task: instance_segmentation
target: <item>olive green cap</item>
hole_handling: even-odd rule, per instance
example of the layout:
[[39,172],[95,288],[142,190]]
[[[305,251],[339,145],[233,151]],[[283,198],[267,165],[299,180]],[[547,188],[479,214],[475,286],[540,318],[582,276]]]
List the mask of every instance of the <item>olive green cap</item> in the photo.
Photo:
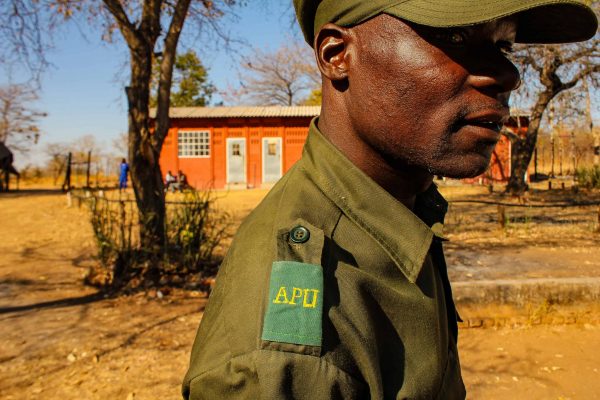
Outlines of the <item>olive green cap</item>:
[[598,20],[590,5],[591,1],[580,0],[367,0],[294,0],[297,17],[306,40],[312,47],[315,36],[323,25],[330,22],[340,26],[350,27],[365,21],[379,14],[384,13],[418,24],[435,27],[451,27],[466,26],[484,23],[507,16],[518,14],[519,20],[516,42],[523,43],[566,43],[586,40],[594,36],[598,27]]

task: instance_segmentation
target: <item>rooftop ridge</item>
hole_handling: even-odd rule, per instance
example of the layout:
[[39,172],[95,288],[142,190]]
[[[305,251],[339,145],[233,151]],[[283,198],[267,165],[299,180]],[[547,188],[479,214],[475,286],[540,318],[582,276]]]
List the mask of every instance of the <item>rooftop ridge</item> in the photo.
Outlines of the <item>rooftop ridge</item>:
[[[174,107],[170,108],[169,116],[174,119],[193,118],[224,118],[247,117],[261,117],[266,118],[289,117],[317,117],[320,113],[321,106],[225,106],[215,106],[213,107]],[[156,108],[151,108],[150,113],[153,119],[156,114]]]

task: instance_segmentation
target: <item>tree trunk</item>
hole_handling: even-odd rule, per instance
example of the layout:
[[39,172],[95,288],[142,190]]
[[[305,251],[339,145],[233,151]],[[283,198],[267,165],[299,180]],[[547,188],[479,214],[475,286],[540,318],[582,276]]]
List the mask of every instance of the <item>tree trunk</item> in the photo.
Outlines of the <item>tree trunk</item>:
[[593,135],[594,140],[593,151],[594,156],[593,161],[593,165],[596,167],[600,166],[600,130],[599,132],[595,132]]
[[531,112],[529,124],[527,128],[525,137],[520,137],[521,132],[518,132],[517,137],[511,137],[511,174],[506,189],[506,191],[512,194],[520,195],[529,189],[526,182],[525,177],[535,149],[536,147],[538,134],[542,119],[543,113],[551,99],[554,97],[555,93],[547,91],[541,94]]
[[[511,172],[506,190],[512,194],[523,194],[528,188],[525,178],[526,173],[532,157],[533,152],[535,148],[535,140],[533,146],[529,146],[529,142],[526,138],[522,139],[515,139],[517,138],[511,140]],[[530,131],[528,131],[526,136],[530,136]],[[537,132],[534,133],[537,139]]]
[[152,50],[149,46],[140,46],[141,48],[131,51],[131,77],[130,86],[126,88],[129,113],[129,154],[131,179],[139,212],[140,240],[142,248],[152,256],[157,256],[161,254],[165,241],[165,204],[164,189],[159,162],[159,149],[152,145],[149,112],[149,103]]

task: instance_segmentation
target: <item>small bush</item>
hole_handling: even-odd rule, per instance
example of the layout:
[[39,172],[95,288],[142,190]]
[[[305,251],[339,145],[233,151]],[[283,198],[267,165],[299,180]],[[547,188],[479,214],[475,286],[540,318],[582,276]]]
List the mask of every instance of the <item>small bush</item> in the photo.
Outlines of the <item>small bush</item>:
[[40,167],[29,164],[23,168],[19,171],[20,173],[20,179],[23,181],[29,181],[37,183],[40,179],[44,177],[44,171]]
[[214,272],[215,261],[215,251],[227,236],[228,229],[231,224],[231,215],[213,209],[214,202],[209,192],[185,191],[183,202],[168,207],[166,224],[168,260],[173,268],[186,275],[189,271],[202,273],[209,275]]
[[204,278],[215,274],[220,260],[217,250],[228,234],[232,219],[228,214],[214,209],[210,192],[201,193],[190,190],[184,194],[183,201],[167,204],[165,223],[165,244],[151,249],[140,248],[138,236],[138,214],[136,205],[131,199],[111,200],[91,194],[86,200],[91,212],[91,223],[96,241],[98,266],[92,269],[86,278],[87,283],[109,290],[130,290],[156,285],[167,286],[200,285]]
[[589,168],[578,168],[576,172],[576,178],[579,185],[583,187],[591,189],[592,188],[600,188],[600,167],[596,166]]

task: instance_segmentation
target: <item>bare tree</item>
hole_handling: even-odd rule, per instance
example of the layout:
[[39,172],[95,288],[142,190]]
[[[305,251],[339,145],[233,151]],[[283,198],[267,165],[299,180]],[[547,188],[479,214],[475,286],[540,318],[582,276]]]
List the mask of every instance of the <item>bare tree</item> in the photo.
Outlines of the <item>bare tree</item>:
[[9,70],[16,64],[28,69],[34,82],[38,83],[42,72],[49,64],[46,57],[47,51],[52,45],[52,35],[49,35],[64,18],[69,15],[63,7],[63,1],[57,0],[2,0],[0,4],[0,65]]
[[70,151],[70,147],[66,144],[62,143],[48,143],[46,146],[44,151],[49,158],[46,165],[46,170],[54,180],[54,186],[58,183],[59,178],[62,176],[65,171],[66,166],[67,162],[67,155]]
[[599,87],[600,69],[600,38],[597,34],[596,37],[586,42],[562,45],[521,45],[516,48],[513,59],[522,72],[523,85],[521,98],[531,105],[530,121],[526,137],[522,138],[511,135],[512,149],[511,155],[512,173],[506,189],[512,193],[521,193],[527,189],[525,175],[533,154],[544,114],[551,102],[563,93],[566,95],[568,90],[582,90],[584,80],[589,80],[594,87]]
[[303,103],[313,90],[320,86],[320,74],[314,61],[314,57],[310,48],[300,41],[292,41],[290,45],[284,45],[274,52],[265,51],[257,49],[249,56],[242,59],[242,65],[243,71],[240,77],[241,89],[234,92],[232,96],[237,97],[236,102],[247,102],[258,105],[278,105],[289,106]]
[[[196,26],[198,31],[206,30],[221,33],[217,22],[237,0],[218,0],[206,1],[176,0],[172,1],[160,0],[103,0],[99,2],[91,0],[10,0],[2,3],[7,15],[2,16],[12,29],[1,31],[3,41],[12,43],[14,49],[22,49],[24,59],[38,57],[39,65],[43,65],[44,50],[48,47],[43,37],[58,19],[82,18],[91,23],[100,23],[104,30],[104,38],[111,42],[118,31],[130,52],[130,71],[129,84],[125,89],[128,107],[128,132],[130,173],[140,216],[140,243],[149,253],[159,255],[165,242],[164,230],[165,204],[162,177],[158,160],[164,140],[168,132],[170,97],[176,51],[185,21],[190,19]],[[153,59],[159,56],[161,60],[157,94],[156,117],[150,118],[149,106]],[[48,19],[44,18],[49,14],[58,16]]]
[[95,137],[91,135],[84,135],[66,143],[55,142],[46,144],[44,151],[48,158],[45,167],[45,172],[54,179],[54,184],[59,183],[59,179],[63,176],[66,170],[68,155],[70,152],[73,171],[72,176],[76,179],[81,179],[82,176],[87,174],[88,167],[91,175],[96,175],[96,183],[99,183],[100,174],[105,179],[118,170],[119,164],[124,155],[127,151],[127,138],[125,134],[124,145],[121,150],[117,151],[123,154],[115,155],[113,151],[108,151],[102,144],[97,142]]
[[588,132],[593,138],[593,143],[591,146],[594,161],[593,164],[595,168],[600,167],[600,130],[594,129],[591,107],[591,98],[589,85],[586,78],[583,86],[584,90],[585,100],[585,117],[586,115],[585,124]]
[[0,88],[0,141],[12,149],[22,153],[27,151],[31,145],[36,143],[40,134],[39,121],[42,118],[48,115],[33,108],[33,104],[37,99],[36,91],[29,86],[24,84],[10,84]]
[[128,134],[125,132],[121,133],[117,136],[117,137],[112,140],[112,149],[117,155],[117,156],[122,158],[124,156],[128,153]]
[[[130,52],[130,83],[126,88],[129,116],[129,157],[133,187],[135,193],[141,221],[140,238],[142,246],[146,249],[160,249],[165,241],[164,231],[165,205],[163,185],[159,162],[160,152],[169,127],[169,117],[170,97],[176,51],[182,29],[186,18],[190,17],[200,24],[210,24],[223,15],[222,6],[232,5],[235,0],[207,1],[197,1],[191,7],[191,0],[179,0],[172,2],[157,0],[145,0],[138,3],[125,2],[118,0],[103,0],[104,7],[101,12],[108,11],[126,43]],[[149,106],[153,59],[160,52],[161,59],[157,96],[156,118],[154,124],[150,117]]]

